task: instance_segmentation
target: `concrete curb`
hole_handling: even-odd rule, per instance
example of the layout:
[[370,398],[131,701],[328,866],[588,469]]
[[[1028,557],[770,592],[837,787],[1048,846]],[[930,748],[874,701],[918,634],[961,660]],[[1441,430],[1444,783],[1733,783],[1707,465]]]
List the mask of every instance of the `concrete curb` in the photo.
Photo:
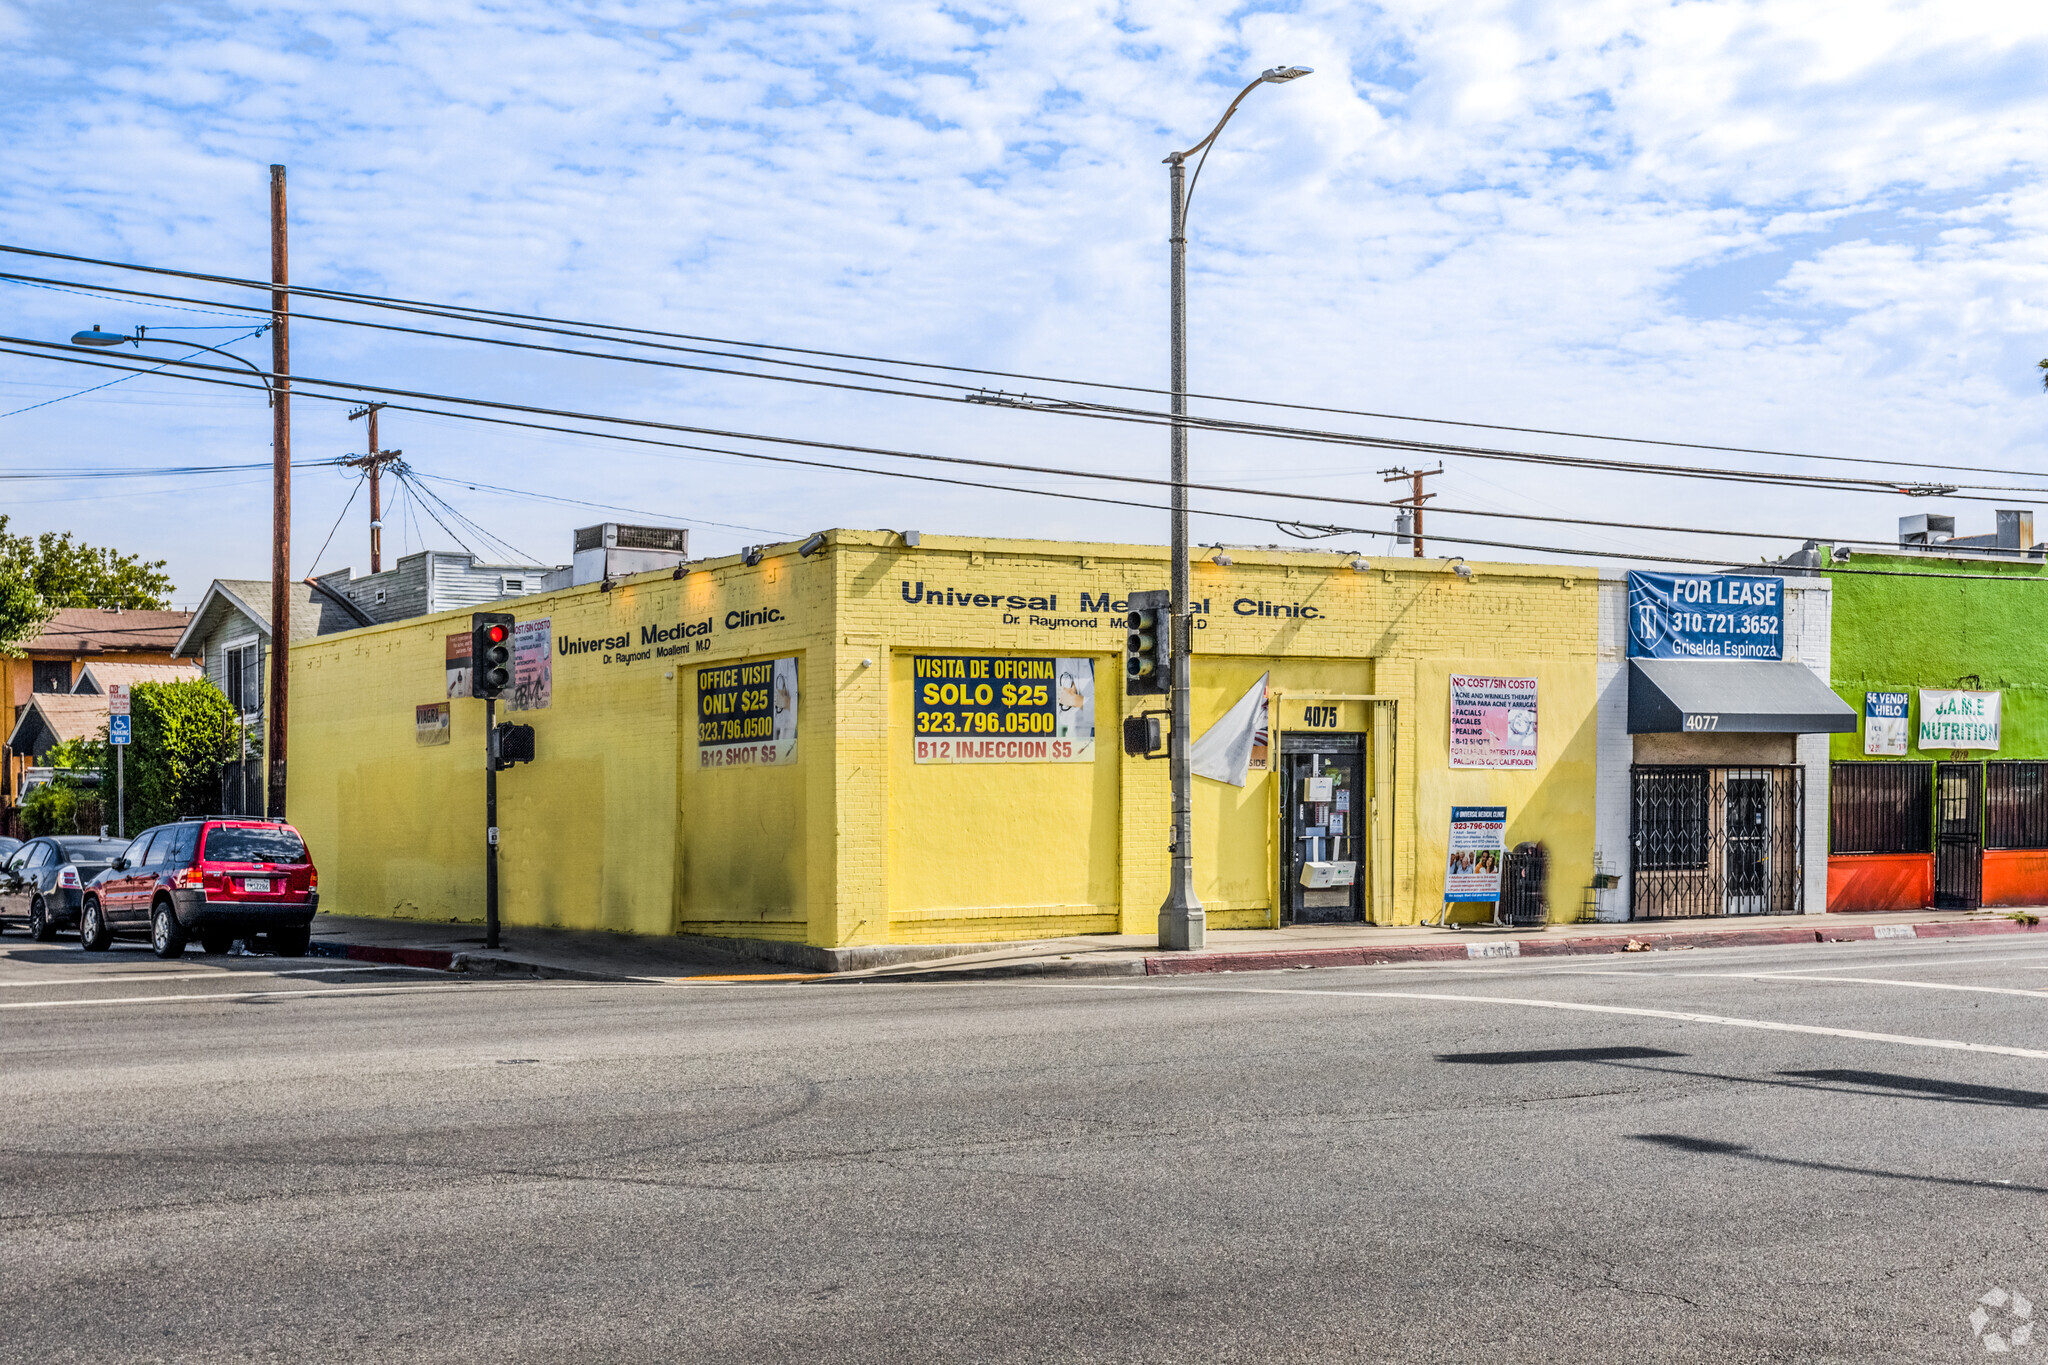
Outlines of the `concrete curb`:
[[[1680,949],[1773,946],[1896,939],[1937,939],[2048,931],[2048,924],[2001,919],[1928,923],[1804,925],[1748,929],[1706,929],[1564,938],[1538,935],[1478,938],[1460,942],[1092,958],[1086,952],[1069,961],[1044,959],[920,971],[874,971],[817,975],[812,981],[846,984],[869,982],[953,982],[1031,978],[1089,978],[1230,973],[1534,957],[1585,956]],[[666,980],[634,974],[585,971],[478,952],[315,941],[307,955],[479,975],[606,981]]]
[[628,975],[594,972],[554,966],[481,952],[317,942],[309,946],[308,956],[407,966],[460,974],[602,981],[625,981],[645,979]]
[[1145,975],[1171,975],[1504,958],[1594,955],[1692,948],[1769,946],[1890,939],[1930,939],[2042,931],[2041,926],[2010,920],[1884,925],[1851,925],[1743,930],[1706,930],[1575,938],[1517,937],[1454,943],[1240,953],[1149,956],[1142,961]]

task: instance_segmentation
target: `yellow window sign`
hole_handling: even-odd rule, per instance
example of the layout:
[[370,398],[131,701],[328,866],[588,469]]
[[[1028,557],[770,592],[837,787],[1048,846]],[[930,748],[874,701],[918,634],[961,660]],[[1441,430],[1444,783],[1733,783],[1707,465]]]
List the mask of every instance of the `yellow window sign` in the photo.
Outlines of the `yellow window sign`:
[[1094,659],[1081,658],[990,656],[921,656],[914,659],[913,730],[914,758],[919,763],[1020,762],[1078,762],[1094,758]]

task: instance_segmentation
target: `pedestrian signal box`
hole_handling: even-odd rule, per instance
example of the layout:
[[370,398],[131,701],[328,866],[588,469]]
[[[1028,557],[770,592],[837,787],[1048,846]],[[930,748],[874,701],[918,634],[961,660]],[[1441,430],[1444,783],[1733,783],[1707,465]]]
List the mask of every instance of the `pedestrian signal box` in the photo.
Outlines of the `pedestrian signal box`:
[[496,728],[496,745],[494,753],[497,770],[507,769],[518,763],[533,762],[535,755],[535,734],[533,726],[502,721]]

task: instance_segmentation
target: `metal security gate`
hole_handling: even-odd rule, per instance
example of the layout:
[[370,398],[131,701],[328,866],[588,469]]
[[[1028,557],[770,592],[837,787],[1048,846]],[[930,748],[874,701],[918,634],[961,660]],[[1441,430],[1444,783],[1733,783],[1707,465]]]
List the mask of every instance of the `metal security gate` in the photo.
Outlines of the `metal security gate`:
[[1793,765],[1750,767],[1639,765],[1631,768],[1631,915],[1641,919],[1799,913],[1803,910],[1803,769]]
[[[1307,736],[1289,734],[1283,736],[1281,820],[1281,923],[1286,924],[1342,923],[1364,921],[1365,828],[1361,821],[1366,809],[1363,780],[1365,751],[1363,735]],[[1352,875],[1340,885],[1304,887],[1303,870],[1308,863],[1350,863]]]
[[1935,823],[1935,909],[1976,910],[1982,897],[1982,844],[1984,767],[1977,762],[1943,762],[1936,764]]

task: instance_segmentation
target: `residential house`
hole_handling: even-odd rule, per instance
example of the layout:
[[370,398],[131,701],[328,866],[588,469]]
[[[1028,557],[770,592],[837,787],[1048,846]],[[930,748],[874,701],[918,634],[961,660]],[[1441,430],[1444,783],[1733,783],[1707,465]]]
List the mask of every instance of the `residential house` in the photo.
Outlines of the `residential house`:
[[316,582],[340,594],[377,624],[451,610],[479,608],[498,601],[570,585],[570,566],[480,563],[471,554],[429,550],[402,557],[393,568],[356,579],[348,568],[320,577]]
[[[33,698],[70,695],[87,665],[175,665],[179,641],[192,619],[192,612],[67,607],[56,612],[38,635],[22,643],[20,657],[0,656],[0,695],[9,707],[9,743],[0,760],[0,830],[13,831],[23,778],[36,756],[60,739],[77,737],[67,732],[73,721],[56,721],[56,711],[22,731],[21,726]],[[103,701],[97,714],[106,714]]]
[[[265,785],[262,778],[262,747],[264,743],[268,669],[272,648],[270,580],[215,580],[208,588],[175,646],[176,655],[193,660],[226,696],[242,718],[243,756],[231,764],[222,784],[224,813],[260,813],[265,807]],[[289,641],[295,642],[370,625],[373,621],[338,592],[320,583],[295,582],[289,585]]]

